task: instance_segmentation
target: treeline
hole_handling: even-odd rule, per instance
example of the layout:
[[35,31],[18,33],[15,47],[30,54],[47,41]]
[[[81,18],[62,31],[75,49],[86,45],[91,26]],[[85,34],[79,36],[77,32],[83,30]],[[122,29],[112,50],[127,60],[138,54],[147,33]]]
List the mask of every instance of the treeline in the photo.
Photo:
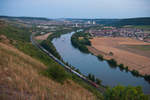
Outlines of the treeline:
[[87,47],[87,46],[91,46],[91,42],[89,40],[89,36],[88,38],[89,34],[82,32],[78,32],[74,34],[73,34],[71,38],[71,42],[74,47],[79,49],[81,51],[85,53],[89,53],[89,51]]
[[42,46],[56,57],[61,60],[62,60],[61,57],[57,51],[55,47],[52,42],[53,39],[58,37],[62,35],[63,34],[65,34],[72,31],[71,29],[61,29],[63,30],[58,30],[49,36],[47,40],[45,40],[40,43],[41,45]]
[[137,87],[127,86],[128,87],[120,86],[120,85],[113,88],[108,88],[104,94],[104,100],[149,100],[150,99],[148,95],[146,95],[142,92],[142,88],[138,86]]
[[114,23],[113,24],[113,25],[118,26],[132,25],[150,25],[150,17],[146,17],[144,18],[132,18],[126,19],[122,19]]
[[97,78],[92,74],[88,74],[88,79],[94,82],[99,85],[101,85],[101,80]]
[[[129,71],[128,66],[124,66],[124,64],[118,64],[116,60],[114,59],[107,60],[105,59],[104,58],[102,55],[98,55],[97,57],[100,61],[104,61],[104,60],[108,63],[111,68],[114,68],[119,67],[121,71],[125,70],[127,73]],[[131,74],[137,77],[142,77],[147,81],[150,83],[150,75],[141,75],[138,71],[134,70],[133,70],[129,72],[133,73]]]

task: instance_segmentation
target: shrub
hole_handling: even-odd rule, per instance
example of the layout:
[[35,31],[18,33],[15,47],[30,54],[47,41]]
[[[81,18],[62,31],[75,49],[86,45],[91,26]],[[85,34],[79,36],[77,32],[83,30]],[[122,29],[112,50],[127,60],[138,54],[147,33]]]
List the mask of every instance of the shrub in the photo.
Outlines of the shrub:
[[109,52],[109,55],[112,56],[113,56],[113,52]]
[[113,59],[109,59],[111,60],[107,60],[108,64],[112,67],[117,67],[117,62]]
[[97,56],[99,60],[103,61],[104,59],[102,55],[99,55]]
[[144,78],[146,80],[150,83],[150,75],[145,75]]
[[126,72],[128,72],[129,68],[128,70],[128,66],[125,67]]
[[44,74],[49,77],[50,77],[58,82],[63,83],[68,77],[68,76],[66,72],[67,71],[63,70],[65,69],[59,66],[52,66],[48,67],[48,68],[45,72]]
[[96,83],[99,85],[101,85],[101,80],[97,78],[96,79]]
[[135,76],[140,76],[139,72],[135,70],[132,70],[131,73]]
[[104,94],[104,100],[149,100],[149,97],[145,95],[144,94],[142,91],[141,87],[137,86],[139,87],[135,87],[127,86],[128,87],[120,86],[121,85],[117,86],[111,89],[109,87]]

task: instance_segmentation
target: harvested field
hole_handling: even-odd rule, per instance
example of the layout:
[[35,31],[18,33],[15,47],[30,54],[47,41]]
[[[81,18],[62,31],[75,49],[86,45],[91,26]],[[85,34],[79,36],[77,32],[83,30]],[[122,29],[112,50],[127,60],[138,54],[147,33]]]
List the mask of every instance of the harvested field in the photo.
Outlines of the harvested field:
[[[134,70],[132,69],[139,71],[139,73],[143,75],[146,74],[150,74],[150,43],[148,43],[141,41],[129,38],[123,38],[119,37],[115,38],[111,37],[96,37],[92,39],[91,38],[92,47],[88,47],[89,50],[96,55],[100,55],[99,54],[103,55],[105,59],[109,59],[113,58],[114,59],[120,64],[124,64],[124,65],[129,67],[129,70]],[[114,54],[112,55],[108,54],[111,52]]]
[[43,35],[37,36],[34,38],[37,40],[45,40],[49,37],[48,36],[52,34],[51,32]]

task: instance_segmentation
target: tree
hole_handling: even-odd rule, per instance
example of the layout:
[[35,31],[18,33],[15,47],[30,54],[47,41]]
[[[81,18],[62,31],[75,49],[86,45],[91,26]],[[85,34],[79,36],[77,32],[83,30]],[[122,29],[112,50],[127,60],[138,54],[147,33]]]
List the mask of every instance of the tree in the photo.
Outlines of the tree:
[[121,85],[117,86],[111,89],[112,88],[108,88],[104,94],[104,100],[147,100],[150,98],[148,96],[144,95],[144,93],[142,91],[141,87],[137,86],[139,87],[126,86],[128,87],[120,86]]
[[97,78],[96,79],[96,83],[99,85],[101,85],[101,80]]

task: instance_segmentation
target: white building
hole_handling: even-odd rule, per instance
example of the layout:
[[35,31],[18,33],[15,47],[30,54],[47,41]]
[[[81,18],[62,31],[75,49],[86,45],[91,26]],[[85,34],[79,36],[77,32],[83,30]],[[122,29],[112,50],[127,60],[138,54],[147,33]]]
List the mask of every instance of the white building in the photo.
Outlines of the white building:
[[93,25],[97,24],[95,23],[97,22],[93,21]]

